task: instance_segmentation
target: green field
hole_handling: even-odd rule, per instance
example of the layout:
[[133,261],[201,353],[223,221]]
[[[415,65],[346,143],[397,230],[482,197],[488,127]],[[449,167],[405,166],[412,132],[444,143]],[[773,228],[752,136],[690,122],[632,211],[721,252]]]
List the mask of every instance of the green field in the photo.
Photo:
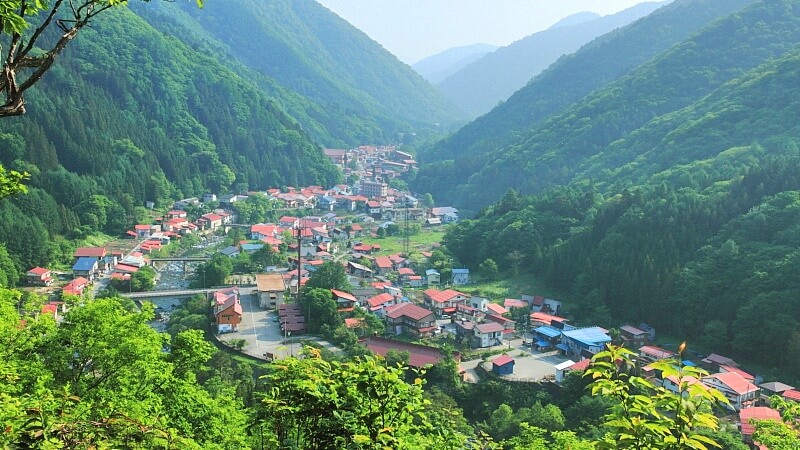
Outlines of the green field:
[[[445,228],[440,228],[433,230],[423,228],[419,233],[409,236],[409,251],[412,256],[422,251],[429,251],[435,246],[439,244],[445,233]],[[400,253],[404,253],[404,239],[401,235],[382,238],[374,237],[365,237],[357,239],[365,244],[370,245],[381,245],[381,251],[376,253],[377,255],[384,256]]]
[[520,294],[539,295],[564,301],[567,300],[565,293],[545,287],[543,283],[534,276],[527,275],[521,275],[518,277],[510,277],[502,280],[487,282],[482,282],[479,280],[475,283],[464,286],[458,286],[456,290],[473,295],[488,298],[493,301],[502,300],[506,298],[520,298]]

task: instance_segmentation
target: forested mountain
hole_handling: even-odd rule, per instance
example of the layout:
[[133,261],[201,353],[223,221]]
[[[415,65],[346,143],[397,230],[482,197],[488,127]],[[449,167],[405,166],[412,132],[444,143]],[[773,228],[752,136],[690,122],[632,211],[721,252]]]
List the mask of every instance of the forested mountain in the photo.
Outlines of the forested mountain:
[[[449,137],[437,143],[430,149],[420,149],[420,159],[424,163],[414,187],[421,192],[431,192],[438,198],[452,198],[463,207],[469,203],[460,195],[456,197],[453,186],[463,182],[470,175],[492,161],[486,155],[495,149],[504,148],[520,140],[547,117],[558,112],[592,92],[618,79],[655,56],[718,19],[742,8],[754,0],[736,0],[721,2],[710,0],[676,0],[633,24],[600,37],[573,54],[562,58],[503,103],[489,113],[468,124]],[[482,204],[493,201],[502,191],[482,200]],[[457,175],[453,169],[457,158],[460,168]]]
[[[421,184],[435,180],[437,186],[446,186],[446,193],[454,195],[456,205],[477,209],[497,198],[507,189],[513,187],[525,193],[536,192],[550,186],[566,183],[585,170],[596,168],[612,170],[630,161],[614,160],[623,156],[632,137],[639,128],[660,123],[659,117],[666,116],[698,101],[729,80],[741,75],[766,60],[779,56],[800,42],[798,30],[798,13],[791,2],[769,1],[758,3],[741,12],[716,22],[691,38],[675,46],[634,71],[535,125],[511,142],[488,152],[458,156],[461,178],[453,180],[455,189],[432,171],[420,170]],[[764,23],[770,25],[757,33],[750,31]],[[619,149],[610,152],[612,144]],[[601,161],[608,161],[610,165],[603,166]]]
[[107,14],[74,43],[31,94],[28,116],[0,120],[1,161],[6,167],[31,172],[30,193],[2,202],[0,238],[17,260],[18,268],[25,269],[60,258],[61,247],[48,243],[57,236],[79,237],[96,230],[117,234],[136,220],[137,210],[147,200],[161,203],[184,196],[286,185],[320,184],[331,185],[341,176],[297,122],[255,85],[238,74],[247,69],[191,49],[177,39],[161,34],[131,12],[123,9]]
[[651,13],[667,2],[650,2],[640,4],[615,14],[588,21],[571,24],[564,24],[533,34],[484,56],[436,84],[439,90],[454,104],[474,117],[484,114],[503,101],[563,55],[572,53],[595,38],[632,22]]
[[359,31],[312,0],[268,2],[240,1],[235,8],[213,1],[200,10],[193,2],[140,2],[103,15],[70,46],[29,97],[29,115],[0,122],[1,162],[8,168],[31,172],[30,194],[2,202],[0,234],[14,264],[0,254],[0,267],[16,266],[10,282],[23,270],[66,258],[70,245],[51,244],[101,231],[116,235],[135,222],[145,201],[160,203],[205,192],[224,193],[286,185],[333,185],[342,176],[320,151],[320,144],[334,146],[392,142],[403,136],[430,134],[452,122],[457,114],[425,80]]
[[211,46],[218,57],[230,58],[274,81],[280,88],[262,82],[267,91],[325,146],[334,146],[397,142],[401,133],[430,134],[461,119],[461,113],[419,75],[363,33],[313,0],[279,0],[275,1],[241,0],[233,7],[226,2],[208,2],[202,10],[186,2],[156,2],[138,6],[133,9],[162,32],[178,37],[194,46]]
[[497,46],[486,44],[474,44],[470,45],[452,48],[425,58],[413,64],[411,67],[431,83],[437,83],[458,71],[464,67],[485,55],[497,49]]
[[[716,351],[731,352],[800,377],[800,305],[796,295],[800,282],[797,230],[800,207],[800,151],[798,145],[800,97],[800,8],[795,0],[765,0],[719,22],[556,117],[545,121],[539,131],[513,150],[521,151],[490,170],[515,174],[529,192],[541,191],[530,198],[509,191],[500,202],[481,211],[477,220],[462,223],[446,236],[447,246],[462,263],[475,267],[489,257],[510,267],[509,253],[520,251],[534,274],[572,296],[571,310],[579,321],[615,326],[623,319],[648,321],[670,333],[704,342]],[[522,157],[522,148],[535,149]]]

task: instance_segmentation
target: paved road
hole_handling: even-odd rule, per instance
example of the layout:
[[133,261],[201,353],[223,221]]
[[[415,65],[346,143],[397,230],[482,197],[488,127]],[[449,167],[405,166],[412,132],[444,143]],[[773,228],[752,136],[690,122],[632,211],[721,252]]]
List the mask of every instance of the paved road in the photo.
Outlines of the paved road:
[[258,304],[257,288],[253,287],[240,287],[240,299],[243,311],[242,323],[240,323],[238,332],[219,335],[219,339],[225,341],[236,339],[244,339],[247,343],[243,349],[243,353],[265,360],[265,353],[272,353],[276,359],[299,355],[303,345],[298,341],[307,339],[315,341],[329,350],[336,352],[341,350],[324,340],[304,335],[299,337],[295,336],[284,336],[281,332],[279,324],[275,319],[278,315],[274,312],[263,310]]

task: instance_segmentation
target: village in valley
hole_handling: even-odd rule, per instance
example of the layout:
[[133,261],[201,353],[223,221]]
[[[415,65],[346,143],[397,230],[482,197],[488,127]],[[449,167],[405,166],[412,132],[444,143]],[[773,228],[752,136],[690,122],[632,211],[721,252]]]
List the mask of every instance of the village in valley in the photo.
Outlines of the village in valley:
[[[410,367],[424,368],[453,357],[464,380],[471,382],[497,377],[516,382],[561,383],[570,372],[581,373],[588,367],[591,357],[612,341],[636,352],[641,371],[657,385],[678,393],[675,377],[663,375],[650,365],[659,360],[681,358],[684,366],[702,365],[712,374],[691,382],[720,391],[729,400],[731,410],[739,414],[745,440],[749,439],[748,419],[774,417],[778,412],[763,405],[771,394],[800,401],[800,391],[780,382],[762,380],[722,355],[677,354],[677,345],[667,348],[657,346],[656,330],[646,324],[623,324],[613,331],[589,324],[574,325],[565,316],[563,302],[533,293],[516,293],[505,298],[485,298],[474,287],[481,276],[436,253],[446,225],[460,221],[457,208],[438,206],[402,189],[401,176],[417,166],[412,155],[392,147],[363,146],[353,149],[324,149],[325,155],[341,168],[351,184],[275,188],[263,191],[179,199],[150,223],[135,224],[116,245],[76,248],[71,272],[58,275],[46,268],[32,268],[26,273],[29,286],[59,287],[62,296],[87,297],[110,285],[130,287],[137,272],[154,265],[156,276],[169,264],[181,266],[187,278],[192,267],[209,261],[215,254],[234,259],[264,251],[282,256],[282,263],[268,264],[255,273],[232,274],[223,285],[204,285],[192,291],[186,282],[175,289],[173,295],[207,295],[214,334],[222,342],[238,342],[237,349],[255,359],[270,360],[299,355],[303,344],[316,343],[336,353],[338,345],[310,334],[306,323],[315,311],[304,311],[296,301],[306,283],[326,264],[336,264],[345,271],[350,287],[329,290],[344,326],[358,336],[358,343],[378,355],[405,354]],[[257,200],[268,205],[276,220],[250,224],[242,215],[242,206]],[[166,251],[188,237],[208,245],[196,244],[208,252],[189,255]],[[41,311],[59,317],[68,302],[53,298]],[[384,326],[380,334],[364,324],[378,319]],[[133,293],[129,287],[128,298],[146,300],[149,292]]]

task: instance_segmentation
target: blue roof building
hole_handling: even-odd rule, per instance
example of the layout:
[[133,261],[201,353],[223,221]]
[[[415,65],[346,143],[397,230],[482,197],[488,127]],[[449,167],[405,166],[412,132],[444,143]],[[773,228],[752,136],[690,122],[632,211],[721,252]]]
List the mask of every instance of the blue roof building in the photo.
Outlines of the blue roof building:
[[465,285],[469,283],[469,269],[466,268],[458,269],[455,268],[451,270],[452,276],[452,285]]
[[613,340],[602,327],[588,327],[586,328],[579,328],[562,332],[561,341],[556,347],[568,354],[590,358],[595,354],[603,349],[605,345]]
[[246,252],[248,253],[252,253],[262,249],[265,246],[262,244],[250,243],[246,243],[241,245],[241,250]]
[[82,276],[87,278],[91,280],[94,276],[98,269],[98,259],[94,257],[79,257],[75,263],[72,268],[73,274],[75,276]]
[[541,350],[552,347],[560,341],[562,330],[556,328],[551,326],[540,326],[533,330],[536,341],[532,343]]

